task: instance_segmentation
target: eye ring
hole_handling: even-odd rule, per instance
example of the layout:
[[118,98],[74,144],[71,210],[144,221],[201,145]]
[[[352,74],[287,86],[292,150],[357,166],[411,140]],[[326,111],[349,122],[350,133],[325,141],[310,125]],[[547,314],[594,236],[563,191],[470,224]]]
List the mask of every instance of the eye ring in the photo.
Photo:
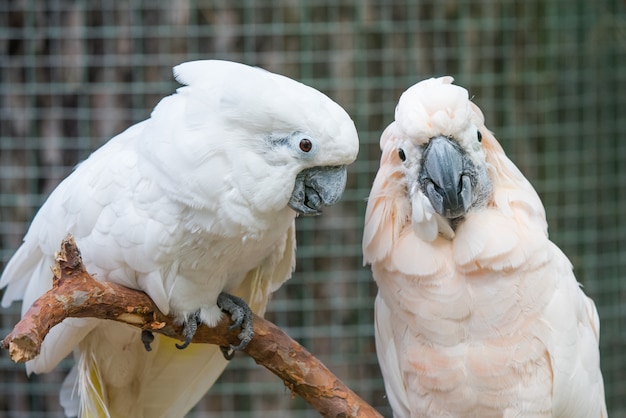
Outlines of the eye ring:
[[300,140],[299,146],[300,150],[306,153],[310,152],[312,150],[313,146],[313,145],[311,140],[307,138],[304,138]]
[[477,136],[478,142],[482,142],[482,135],[480,131],[478,129],[477,134]]
[[406,161],[406,155],[403,149],[401,148],[399,148],[398,151],[398,155],[402,162]]

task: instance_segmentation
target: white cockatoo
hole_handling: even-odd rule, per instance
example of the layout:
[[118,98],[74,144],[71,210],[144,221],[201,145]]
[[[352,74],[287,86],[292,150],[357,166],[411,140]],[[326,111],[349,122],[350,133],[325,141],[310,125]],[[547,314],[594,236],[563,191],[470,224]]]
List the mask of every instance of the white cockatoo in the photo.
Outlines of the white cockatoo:
[[[5,268],[0,284],[4,288],[3,307],[23,299],[23,312],[51,286],[50,266],[64,236],[73,233],[87,270],[97,278],[147,292],[162,312],[176,316],[192,334],[198,321],[213,327],[222,317],[222,304],[240,297],[260,316],[264,313],[270,294],[289,278],[294,267],[296,214],[314,215],[341,198],[346,182],[346,166],[356,159],[359,141],[353,121],[339,105],[317,90],[283,76],[238,63],[210,60],[184,63],[174,68],[175,78],[185,86],[160,101],[149,119],[134,125],[98,149],[56,188],[34,218],[22,245]],[[50,331],[38,357],[26,364],[27,372],[46,373],[73,350],[77,362],[61,389],[61,402],[69,416],[105,417],[173,417],[186,415],[228,365],[217,346],[191,343],[185,350],[177,350],[174,340],[158,335],[147,353],[138,329],[116,322],[93,319],[68,319]]]
[[607,417],[599,355],[599,321],[595,305],[581,290],[566,256],[549,240],[544,208],[535,190],[508,158],[485,124],[481,110],[470,101],[466,89],[453,85],[451,76],[421,81],[403,93],[395,110],[395,120],[383,133],[380,142],[382,152],[381,163],[368,200],[363,241],[364,261],[370,264],[379,289],[375,304],[376,347],[387,393],[395,417],[482,417],[533,417],[592,418]]

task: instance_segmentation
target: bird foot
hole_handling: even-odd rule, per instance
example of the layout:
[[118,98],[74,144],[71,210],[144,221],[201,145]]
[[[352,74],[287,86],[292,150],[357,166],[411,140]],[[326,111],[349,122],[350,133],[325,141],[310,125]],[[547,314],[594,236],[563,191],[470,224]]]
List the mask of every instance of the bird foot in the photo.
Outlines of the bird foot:
[[141,336],[141,340],[143,344],[146,351],[149,352],[152,350],[151,344],[154,340],[154,336],[152,332],[147,330],[142,330]]
[[[237,345],[221,346],[220,349],[226,360],[231,360],[234,356],[236,351],[243,350],[248,344],[254,336],[252,312],[244,300],[238,297],[223,292],[218,296],[217,303],[218,307],[230,315],[233,322],[229,327],[230,331],[241,327],[241,332],[237,335],[241,342]],[[183,344],[176,344],[177,349],[185,349],[191,342],[201,321],[200,312],[199,310],[190,315],[183,323],[183,335],[185,338]],[[150,341],[148,336],[142,333],[142,341],[149,352]]]
[[218,297],[217,304],[221,309],[230,315],[233,322],[229,327],[230,331],[241,327],[241,331],[238,336],[241,342],[236,346],[230,345],[226,347],[225,346],[219,347],[226,360],[229,360],[233,358],[236,352],[244,349],[252,339],[254,335],[252,314],[251,310],[244,300],[238,297],[223,292]]
[[200,315],[200,311],[198,310],[190,315],[183,323],[183,329],[182,333],[185,338],[184,344],[175,344],[177,349],[185,349],[191,342],[197,330],[198,326],[201,322]]

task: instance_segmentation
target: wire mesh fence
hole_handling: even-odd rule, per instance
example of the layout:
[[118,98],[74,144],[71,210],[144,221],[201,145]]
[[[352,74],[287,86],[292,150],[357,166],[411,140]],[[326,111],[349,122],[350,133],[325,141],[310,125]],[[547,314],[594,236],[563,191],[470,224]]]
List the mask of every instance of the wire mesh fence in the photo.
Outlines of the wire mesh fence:
[[[573,261],[578,278],[598,306],[602,324],[601,351],[609,412],[612,417],[626,416],[626,259],[626,101],[626,12],[624,3],[615,0],[441,1],[296,1],[202,0],[121,2],[54,0],[0,1],[0,259],[4,264],[16,249],[39,205],[74,165],[107,140],[130,125],[146,118],[160,98],[176,90],[170,67],[187,60],[213,58],[240,61],[290,76],[327,93],[350,112],[360,133],[361,149],[358,160],[350,167],[348,187],[341,203],[327,210],[321,218],[297,220],[297,271],[272,299],[267,316],[317,356],[349,386],[386,416],[390,416],[373,343],[373,301],[376,289],[368,269],[361,267],[360,238],[366,199],[379,160],[378,138],[392,118],[399,93],[422,78],[448,73],[469,90],[507,152],[539,191],[547,210],[552,238]],[[238,356],[189,416],[205,417],[318,416],[273,376],[244,356]],[[2,352],[0,356],[0,417],[61,417],[58,387],[73,360],[67,358],[54,373],[29,377]],[[18,305],[0,313],[0,335],[5,336],[19,317]]]

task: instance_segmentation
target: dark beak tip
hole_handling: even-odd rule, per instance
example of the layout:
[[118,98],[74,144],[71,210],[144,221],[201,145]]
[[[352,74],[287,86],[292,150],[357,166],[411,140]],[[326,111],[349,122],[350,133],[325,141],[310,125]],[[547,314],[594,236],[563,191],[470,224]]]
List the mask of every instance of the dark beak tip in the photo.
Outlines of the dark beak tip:
[[422,187],[436,212],[448,219],[453,219],[463,216],[471,206],[472,194],[472,188],[470,176],[464,172],[465,161],[463,153],[449,138],[441,137],[434,137],[428,145],[424,153],[423,169],[420,175]]
[[307,216],[319,216],[322,212],[318,209],[312,208],[304,204],[297,204],[290,202],[289,202],[288,206],[298,214],[300,215]]

